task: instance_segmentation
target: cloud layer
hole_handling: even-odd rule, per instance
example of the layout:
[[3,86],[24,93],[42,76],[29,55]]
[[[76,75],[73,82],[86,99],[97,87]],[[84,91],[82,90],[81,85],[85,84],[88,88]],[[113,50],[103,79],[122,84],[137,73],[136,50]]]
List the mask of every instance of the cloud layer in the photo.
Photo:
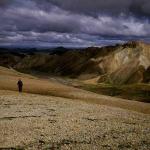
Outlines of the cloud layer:
[[105,0],[105,3],[101,0],[43,0],[1,0],[0,3],[0,45],[37,46],[97,46],[120,42],[132,39],[135,40],[141,39],[140,40],[150,41],[150,0],[144,0]]

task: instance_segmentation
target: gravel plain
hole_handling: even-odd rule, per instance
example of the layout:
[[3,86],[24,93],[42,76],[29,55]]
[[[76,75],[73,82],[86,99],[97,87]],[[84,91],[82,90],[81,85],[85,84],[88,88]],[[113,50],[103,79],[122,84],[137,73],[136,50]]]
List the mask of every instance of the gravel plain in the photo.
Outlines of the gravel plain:
[[3,150],[48,150],[116,150],[150,150],[150,115],[146,114],[139,113],[118,108],[112,107],[96,104],[91,104],[79,101],[63,98],[48,96],[43,96],[31,94],[19,94],[16,92],[4,91],[0,91],[0,149]]

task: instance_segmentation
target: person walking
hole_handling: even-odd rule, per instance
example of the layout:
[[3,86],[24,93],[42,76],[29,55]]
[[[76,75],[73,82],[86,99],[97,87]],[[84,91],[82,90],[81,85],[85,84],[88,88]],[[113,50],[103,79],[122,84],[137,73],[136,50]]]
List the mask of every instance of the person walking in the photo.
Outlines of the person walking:
[[18,91],[21,93],[22,92],[23,84],[22,80],[20,78],[17,83],[18,87]]

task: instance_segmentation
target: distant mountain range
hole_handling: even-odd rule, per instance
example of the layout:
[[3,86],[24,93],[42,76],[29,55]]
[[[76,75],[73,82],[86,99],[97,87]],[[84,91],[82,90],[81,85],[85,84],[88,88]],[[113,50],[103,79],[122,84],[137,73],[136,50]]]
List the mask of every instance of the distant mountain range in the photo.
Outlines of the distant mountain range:
[[44,47],[40,48],[39,46],[39,48],[33,47],[0,47],[0,52],[2,53],[3,52],[7,53],[5,52],[16,52],[20,53],[21,52],[25,53],[36,52],[50,52],[52,51],[63,50],[61,51],[66,50],[70,50],[75,48],[71,48],[59,47],[49,47],[51,48]]
[[67,76],[73,78],[87,79],[98,78],[97,82],[104,82],[114,84],[124,84],[139,83],[143,82],[148,83],[150,82],[150,45],[142,42],[136,42],[132,41],[124,44],[118,44],[114,46],[108,46],[100,48],[96,47],[91,47],[83,49],[69,49],[62,47],[51,49],[46,49],[42,50],[36,49],[0,49],[0,66],[11,67],[19,71],[24,72],[33,73],[31,72],[43,73],[48,75]]

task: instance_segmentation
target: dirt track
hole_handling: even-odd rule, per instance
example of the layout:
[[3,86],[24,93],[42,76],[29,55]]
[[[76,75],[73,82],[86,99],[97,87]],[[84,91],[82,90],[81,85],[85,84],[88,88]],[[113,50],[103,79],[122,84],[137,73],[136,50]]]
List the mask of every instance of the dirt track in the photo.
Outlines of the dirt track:
[[16,148],[36,150],[41,149],[41,150],[60,149],[64,150],[68,149],[81,150],[89,150],[93,149],[98,150],[98,149],[103,150],[118,149],[125,150],[127,149],[148,150],[150,146],[150,116],[148,115],[134,112],[117,108],[114,108],[102,105],[86,103],[81,101],[75,101],[70,99],[48,96],[43,96],[31,94],[19,94],[16,92],[4,91],[0,91],[0,148]]

